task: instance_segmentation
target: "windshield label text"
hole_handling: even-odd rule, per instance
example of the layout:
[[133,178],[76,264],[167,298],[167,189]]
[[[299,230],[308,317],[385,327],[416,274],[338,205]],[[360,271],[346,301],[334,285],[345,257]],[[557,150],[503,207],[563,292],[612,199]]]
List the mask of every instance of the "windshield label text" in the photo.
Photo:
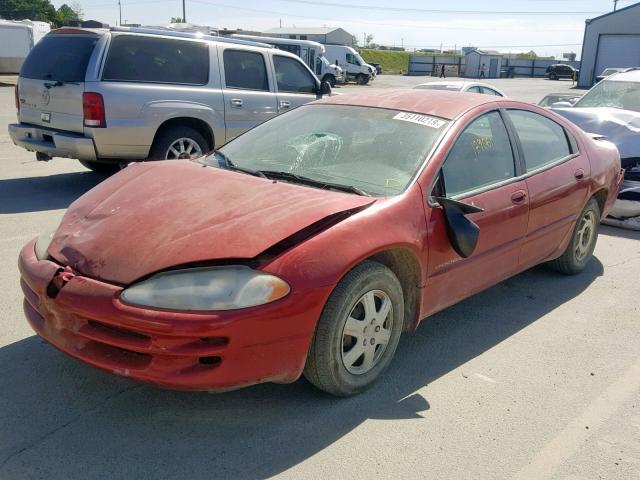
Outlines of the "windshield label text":
[[405,112],[401,112],[394,116],[393,119],[398,120],[405,121],[422,125],[432,128],[440,129],[446,122],[443,120],[434,117],[412,113]]

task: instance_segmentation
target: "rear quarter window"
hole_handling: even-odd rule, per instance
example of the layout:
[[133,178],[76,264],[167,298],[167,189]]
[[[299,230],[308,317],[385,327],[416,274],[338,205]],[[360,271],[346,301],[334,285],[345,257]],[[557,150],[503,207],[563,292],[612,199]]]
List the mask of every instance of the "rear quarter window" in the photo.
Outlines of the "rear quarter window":
[[126,35],[118,35],[112,39],[103,74],[103,80],[160,83],[168,83],[198,85],[203,85],[208,82],[209,66],[208,46],[206,43],[153,37]]
[[47,35],[36,44],[25,60],[20,73],[23,78],[69,82],[84,82],[88,62],[99,37],[75,35],[66,36],[60,35]]

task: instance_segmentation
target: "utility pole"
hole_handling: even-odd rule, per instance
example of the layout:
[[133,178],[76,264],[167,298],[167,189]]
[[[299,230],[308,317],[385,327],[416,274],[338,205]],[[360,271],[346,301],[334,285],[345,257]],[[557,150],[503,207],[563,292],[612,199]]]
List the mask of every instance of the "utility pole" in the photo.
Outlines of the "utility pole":
[[282,28],[282,20],[280,17],[279,22],[279,27]]
[[119,16],[119,26],[123,25],[122,24],[122,15],[121,2],[122,1],[118,0]]
[[614,11],[618,10],[617,9],[617,6],[618,0],[614,0]]
[[182,0],[183,13],[183,17],[182,19],[183,23],[186,23],[186,15],[185,0]]

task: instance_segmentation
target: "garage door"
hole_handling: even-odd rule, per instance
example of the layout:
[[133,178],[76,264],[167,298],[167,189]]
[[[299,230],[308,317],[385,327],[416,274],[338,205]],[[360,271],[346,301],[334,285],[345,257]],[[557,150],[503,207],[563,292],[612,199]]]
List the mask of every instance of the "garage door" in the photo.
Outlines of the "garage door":
[[640,35],[616,35],[609,34],[605,35],[601,35],[599,40],[596,64],[593,74],[594,79],[598,75],[606,68],[617,67],[640,67]]

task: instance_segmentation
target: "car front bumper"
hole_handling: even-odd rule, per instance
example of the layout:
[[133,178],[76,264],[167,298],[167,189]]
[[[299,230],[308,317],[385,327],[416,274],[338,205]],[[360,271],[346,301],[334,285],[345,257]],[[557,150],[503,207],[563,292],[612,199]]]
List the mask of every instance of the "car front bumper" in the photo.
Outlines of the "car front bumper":
[[23,148],[29,151],[44,153],[52,157],[61,157],[92,161],[96,160],[96,150],[93,140],[82,135],[57,131],[25,124],[9,124],[9,134],[14,144]]
[[264,382],[290,383],[298,379],[303,370],[309,345],[318,319],[332,287],[309,290],[301,293],[293,291],[285,298],[267,305],[228,312],[182,312],[147,309],[123,304],[119,299],[122,287],[79,275],[72,276],[56,295],[47,294],[48,287],[61,266],[51,261],[36,259],[33,240],[22,249],[19,260],[25,315],[35,332],[63,352],[105,371],[168,388],[190,390],[224,391]]

